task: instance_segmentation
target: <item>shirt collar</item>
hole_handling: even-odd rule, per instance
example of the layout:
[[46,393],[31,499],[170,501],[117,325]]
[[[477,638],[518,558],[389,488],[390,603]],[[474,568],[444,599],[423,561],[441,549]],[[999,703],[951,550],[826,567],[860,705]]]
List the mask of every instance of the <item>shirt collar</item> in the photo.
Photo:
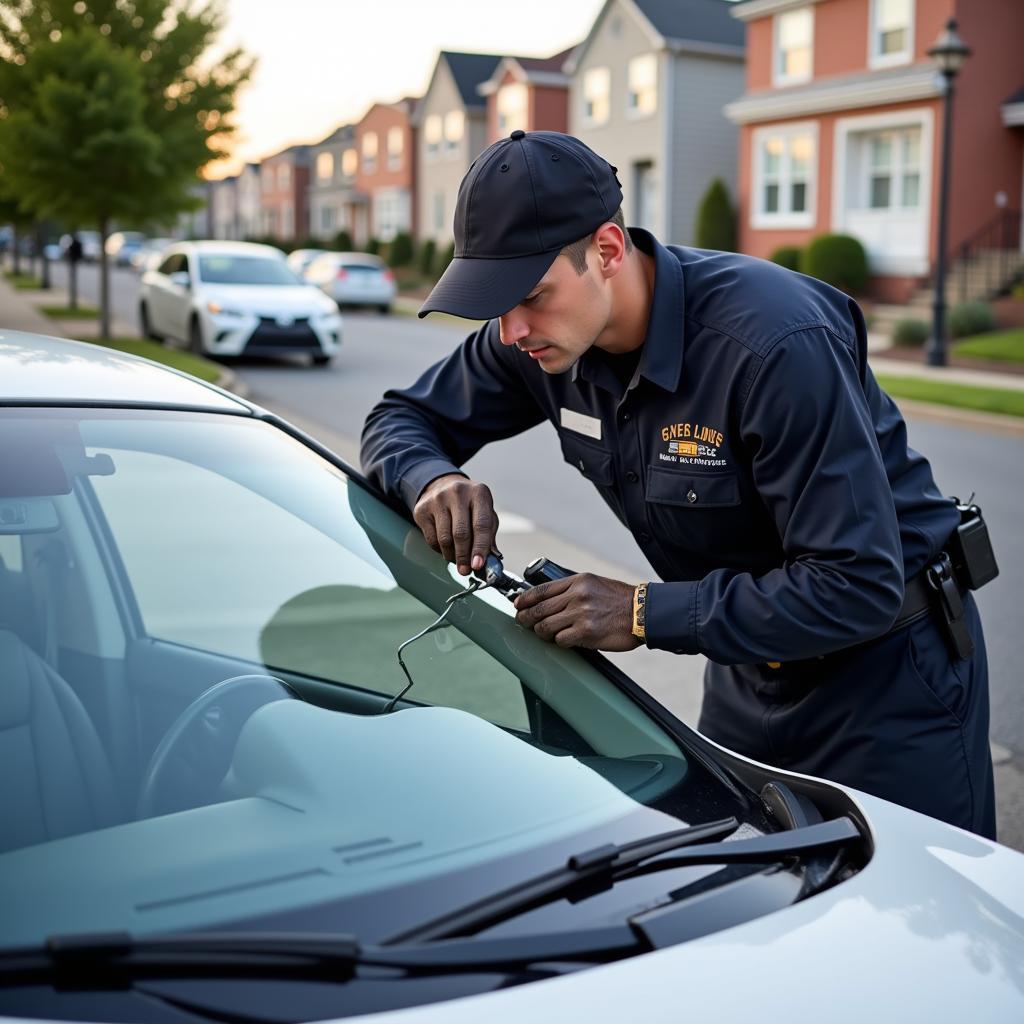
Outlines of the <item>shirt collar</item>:
[[[655,258],[655,278],[650,313],[637,376],[641,376],[669,392],[677,391],[680,381],[684,351],[684,283],[681,265],[674,255],[649,232],[638,228],[629,228],[630,238],[639,249]],[[607,370],[599,358],[599,353],[586,352],[573,366],[571,379],[574,383],[580,378],[605,387],[603,372]]]

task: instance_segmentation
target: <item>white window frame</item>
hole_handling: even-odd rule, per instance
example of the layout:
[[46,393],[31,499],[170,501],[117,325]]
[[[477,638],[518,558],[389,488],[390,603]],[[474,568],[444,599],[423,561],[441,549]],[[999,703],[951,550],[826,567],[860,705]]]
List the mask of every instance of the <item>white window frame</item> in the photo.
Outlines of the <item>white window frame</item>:
[[424,156],[427,161],[435,160],[440,154],[444,136],[444,122],[441,114],[432,114],[425,118],[423,131],[424,151]]
[[[357,148],[352,146],[345,149],[342,155],[342,159],[341,163],[343,176],[348,179],[355,177],[358,173],[359,167],[359,154]],[[349,170],[346,165],[351,165]]]
[[402,168],[404,152],[404,132],[401,126],[396,125],[389,128],[386,135],[387,167],[388,171],[398,171]]
[[[813,78],[815,39],[815,13],[813,3],[808,5],[790,9],[780,12],[773,17],[772,63],[772,83],[776,86],[794,85],[809,82]],[[805,12],[810,21],[809,60],[809,66],[806,74],[790,75],[784,74],[781,69],[780,29],[782,21],[796,14]]]
[[[757,229],[784,228],[813,228],[816,223],[816,214],[820,152],[819,137],[819,125],[816,120],[773,125],[755,130],[752,137],[752,163],[750,217],[750,227]],[[806,210],[796,213],[786,210],[768,212],[763,209],[764,177],[763,144],[770,139],[780,137],[787,141],[793,137],[808,134],[812,137],[813,153],[810,162],[806,193]],[[789,187],[782,187],[780,191],[780,198],[785,194],[788,203]],[[784,173],[781,182],[786,186],[791,185],[791,179]]]
[[452,157],[458,154],[466,134],[466,119],[464,110],[457,108],[448,112],[444,115],[443,132],[444,141],[443,148],[446,155]]
[[909,63],[913,60],[916,5],[915,0],[907,0],[909,9],[906,44],[904,50],[889,54],[882,54],[878,48],[879,37],[877,13],[881,0],[869,0],[868,66],[873,69],[890,67]]
[[[627,66],[626,116],[632,119],[638,120],[654,116],[658,108],[659,78],[659,66],[658,55],[652,52],[637,55],[629,59]],[[648,61],[652,63],[654,68],[653,89],[653,103],[650,109],[643,109],[635,102],[635,98],[638,94],[634,89],[633,81],[634,67],[639,61]]]
[[377,173],[378,168],[379,146],[378,134],[374,132],[366,132],[362,137],[360,147],[363,173],[368,175]]
[[[334,155],[329,151],[325,151],[318,154],[316,160],[316,169],[317,181],[321,183],[333,181],[334,176],[335,164]],[[326,167],[327,169],[326,173],[323,172]]]
[[[599,127],[605,125],[610,121],[611,107],[611,74],[610,69],[607,65],[585,69],[582,74],[580,81],[580,97],[582,105],[581,113],[582,123],[587,127]],[[594,117],[587,108],[591,101],[588,91],[588,80],[593,81],[595,76],[603,75],[605,82],[605,87],[603,91],[604,117]]]

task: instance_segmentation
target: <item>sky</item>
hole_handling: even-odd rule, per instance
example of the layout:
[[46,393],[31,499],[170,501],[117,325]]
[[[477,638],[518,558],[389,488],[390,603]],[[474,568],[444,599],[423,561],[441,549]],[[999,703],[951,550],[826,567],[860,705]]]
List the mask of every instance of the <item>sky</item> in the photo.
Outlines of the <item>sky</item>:
[[228,19],[219,43],[223,46],[240,45],[260,62],[251,81],[240,94],[235,119],[238,130],[232,144],[232,160],[209,167],[207,174],[216,178],[235,173],[245,161],[256,161],[294,143],[317,142],[343,123],[358,121],[373,102],[395,100],[426,91],[439,49],[546,57],[582,41],[601,7],[602,0],[364,0],[227,0]]

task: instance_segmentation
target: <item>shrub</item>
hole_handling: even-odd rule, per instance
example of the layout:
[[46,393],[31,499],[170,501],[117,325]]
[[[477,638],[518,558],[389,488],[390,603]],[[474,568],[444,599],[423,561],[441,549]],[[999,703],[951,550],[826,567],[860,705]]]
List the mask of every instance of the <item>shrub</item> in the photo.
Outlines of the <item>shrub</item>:
[[433,238],[428,238],[421,246],[419,252],[418,268],[424,276],[430,276],[433,272],[436,255],[436,244]]
[[369,254],[376,255],[380,254],[382,243],[377,237],[370,237],[364,247],[364,251]]
[[351,235],[347,230],[343,229],[338,231],[333,240],[334,250],[343,252],[352,251],[354,247]]
[[770,261],[794,271],[800,271],[801,265],[803,251],[800,246],[788,245],[777,247],[769,257]]
[[389,250],[389,262],[392,267],[404,267],[410,265],[413,261],[414,254],[411,236],[406,232],[399,232],[391,242]]
[[993,330],[996,326],[993,311],[987,303],[980,301],[971,301],[954,305],[948,314],[948,327],[950,334],[953,338],[961,338]]
[[435,273],[438,278],[442,275],[449,265],[454,257],[454,242],[450,242],[444,249],[439,250],[436,260]]
[[721,179],[716,178],[709,186],[699,205],[695,230],[695,245],[699,248],[727,251],[736,251],[736,218],[726,186]]
[[918,347],[923,345],[927,340],[930,334],[930,325],[924,321],[917,319],[902,319],[895,323],[892,335],[893,344],[902,347]]
[[868,266],[866,253],[860,242],[852,236],[837,234],[824,234],[813,239],[805,250],[801,264],[802,271],[850,294],[862,293],[868,281]]

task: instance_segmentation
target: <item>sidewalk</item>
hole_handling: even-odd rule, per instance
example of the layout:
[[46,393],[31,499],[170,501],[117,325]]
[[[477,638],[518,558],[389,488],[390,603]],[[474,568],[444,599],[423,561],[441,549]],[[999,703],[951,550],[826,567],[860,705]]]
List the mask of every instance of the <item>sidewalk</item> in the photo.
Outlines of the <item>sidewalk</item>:
[[869,351],[869,360],[875,372],[891,376],[910,377],[959,384],[1019,391],[1024,391],[1024,374],[1010,373],[953,367],[935,367],[910,360],[886,356],[886,350],[877,350],[873,352]]

